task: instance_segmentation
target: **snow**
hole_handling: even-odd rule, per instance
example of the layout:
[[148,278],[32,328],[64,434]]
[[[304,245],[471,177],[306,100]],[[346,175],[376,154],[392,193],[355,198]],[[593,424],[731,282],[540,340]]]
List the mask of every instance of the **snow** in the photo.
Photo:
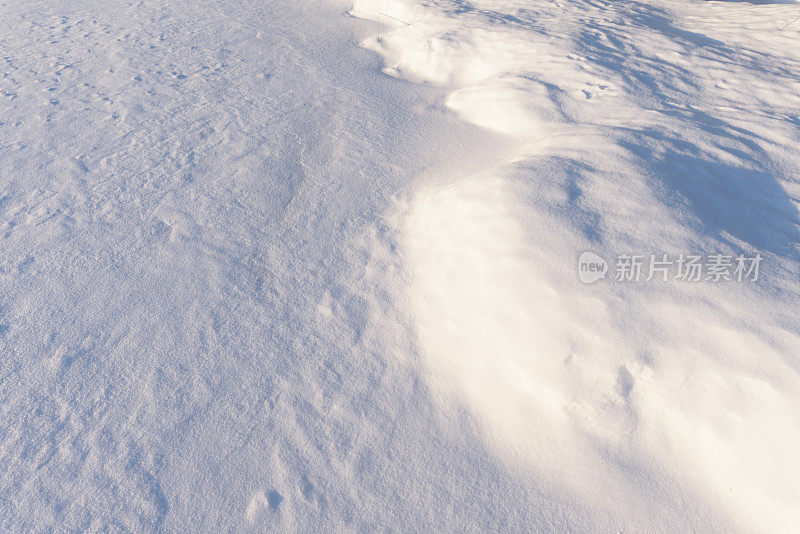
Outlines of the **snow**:
[[[14,0],[1,4],[0,158],[0,530],[361,531],[790,531],[800,520],[800,418],[799,227],[800,22],[779,30],[799,14],[796,3],[540,0],[374,0],[299,2],[132,0],[122,2]],[[580,282],[577,260],[588,249],[607,259],[619,254],[761,254],[763,261],[757,282]]]
[[[656,3],[409,2],[386,7],[381,1],[357,0],[352,13],[369,19],[372,12],[386,10],[411,23],[363,44],[385,55],[387,74],[437,84],[450,91],[444,103],[464,120],[508,136],[516,149],[506,161],[470,176],[446,176],[447,184],[420,185],[410,201],[401,233],[410,274],[410,304],[433,388],[441,388],[445,409],[463,402],[481,426],[487,443],[512,469],[521,469],[556,494],[569,494],[592,510],[594,523],[609,513],[613,525],[636,530],[670,530],[708,524],[724,530],[787,531],[800,520],[800,465],[791,452],[800,435],[796,410],[798,385],[797,271],[798,55],[791,49],[797,33],[780,33],[776,26],[789,11],[774,6]],[[768,272],[761,287],[666,284],[583,286],[572,274],[579,251],[595,249],[605,254],[677,252],[765,253]],[[742,29],[743,11],[753,23]]]

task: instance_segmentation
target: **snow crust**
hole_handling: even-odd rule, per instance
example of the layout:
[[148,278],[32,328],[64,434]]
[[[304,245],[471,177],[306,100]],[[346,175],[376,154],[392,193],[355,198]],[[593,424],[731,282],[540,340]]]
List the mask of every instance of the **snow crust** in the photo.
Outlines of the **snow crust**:
[[[635,531],[673,529],[685,526],[752,531],[788,531],[800,521],[800,461],[792,451],[800,439],[798,360],[798,119],[800,88],[796,34],[777,31],[791,11],[784,6],[721,3],[635,2],[407,1],[356,0],[351,14],[366,18],[379,11],[409,22],[362,44],[385,55],[387,74],[440,85],[449,91],[445,104],[465,120],[505,135],[516,149],[507,161],[470,176],[450,175],[424,180],[406,208],[400,233],[410,274],[407,292],[433,386],[441,392],[444,409],[464,403],[483,431],[486,442],[514,469],[524,470],[555,494],[572,496],[596,514]],[[582,285],[575,274],[576,256],[585,249],[605,255],[692,251],[764,254],[768,272],[758,285],[667,283]]]
[[[800,22],[781,31],[798,6],[772,3],[650,1],[368,0],[322,2],[199,0],[13,0],[0,4],[0,422],[0,531],[579,531],[791,531],[800,521],[800,425],[799,222]],[[760,253],[764,258],[758,283],[580,283],[576,259],[587,249],[600,254]]]

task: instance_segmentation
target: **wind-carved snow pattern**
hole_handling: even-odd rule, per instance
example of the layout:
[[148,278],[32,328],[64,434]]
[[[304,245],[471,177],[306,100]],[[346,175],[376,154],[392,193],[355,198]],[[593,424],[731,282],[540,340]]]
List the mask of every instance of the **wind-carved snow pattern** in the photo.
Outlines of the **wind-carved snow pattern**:
[[[508,137],[509,157],[472,175],[422,175],[411,198],[400,206],[398,229],[408,276],[405,301],[414,319],[429,378],[446,414],[465,406],[482,431],[485,441],[511,469],[519,469],[560,498],[566,511],[573,501],[594,511],[589,522],[634,530],[717,529],[784,532],[800,522],[800,460],[793,450],[800,439],[800,328],[795,317],[798,301],[798,237],[800,66],[796,35],[777,31],[792,9],[788,6],[721,3],[479,0],[474,1],[356,0],[350,14],[373,21],[379,11],[404,21],[361,43],[385,56],[384,73],[448,88],[447,106],[465,120]],[[586,249],[610,258],[616,254],[759,253],[765,258],[761,282],[755,285],[669,282],[580,284],[575,259]]]
[[[472,529],[524,507],[519,484],[476,451],[474,438],[439,432],[427,392],[409,365],[409,334],[382,288],[396,257],[369,264],[370,233],[407,177],[440,158],[430,144],[448,146],[464,126],[453,119],[449,127],[416,108],[424,91],[380,74],[374,55],[354,45],[344,6],[280,0],[135,0],[129,1],[14,0],[0,4],[0,289],[0,531],[219,531],[223,532]],[[479,503],[462,488],[469,486],[495,488]]]
[[[349,18],[350,1],[240,0],[11,0],[0,3],[0,455],[0,531],[443,532],[786,531],[797,522],[797,367],[798,29],[795,6],[726,2],[358,2],[356,13],[372,22]],[[764,257],[759,283],[580,284],[575,263],[584,250],[610,261],[616,253],[760,252]],[[380,10],[380,37],[363,42],[386,59],[354,45],[353,35],[375,35]]]

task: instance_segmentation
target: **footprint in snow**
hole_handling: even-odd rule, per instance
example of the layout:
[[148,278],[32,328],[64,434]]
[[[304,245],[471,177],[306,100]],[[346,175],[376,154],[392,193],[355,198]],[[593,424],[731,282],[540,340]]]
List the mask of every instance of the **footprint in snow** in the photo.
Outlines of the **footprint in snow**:
[[283,496],[277,491],[273,489],[266,494],[262,491],[255,493],[248,504],[246,511],[246,519],[253,524],[261,512],[268,510],[273,513],[278,513],[280,504],[283,500]]

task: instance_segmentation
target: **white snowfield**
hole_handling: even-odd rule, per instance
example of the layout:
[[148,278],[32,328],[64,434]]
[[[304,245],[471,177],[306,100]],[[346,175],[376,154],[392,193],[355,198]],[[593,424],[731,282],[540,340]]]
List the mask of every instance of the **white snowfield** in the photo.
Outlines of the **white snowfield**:
[[[0,488],[1,531],[600,532],[794,532],[800,523],[800,25],[798,4],[667,0],[329,0],[11,0],[0,2]],[[758,280],[616,282],[613,263],[605,279],[586,285],[578,277],[578,257],[588,250],[608,260],[620,255],[761,255]]]

